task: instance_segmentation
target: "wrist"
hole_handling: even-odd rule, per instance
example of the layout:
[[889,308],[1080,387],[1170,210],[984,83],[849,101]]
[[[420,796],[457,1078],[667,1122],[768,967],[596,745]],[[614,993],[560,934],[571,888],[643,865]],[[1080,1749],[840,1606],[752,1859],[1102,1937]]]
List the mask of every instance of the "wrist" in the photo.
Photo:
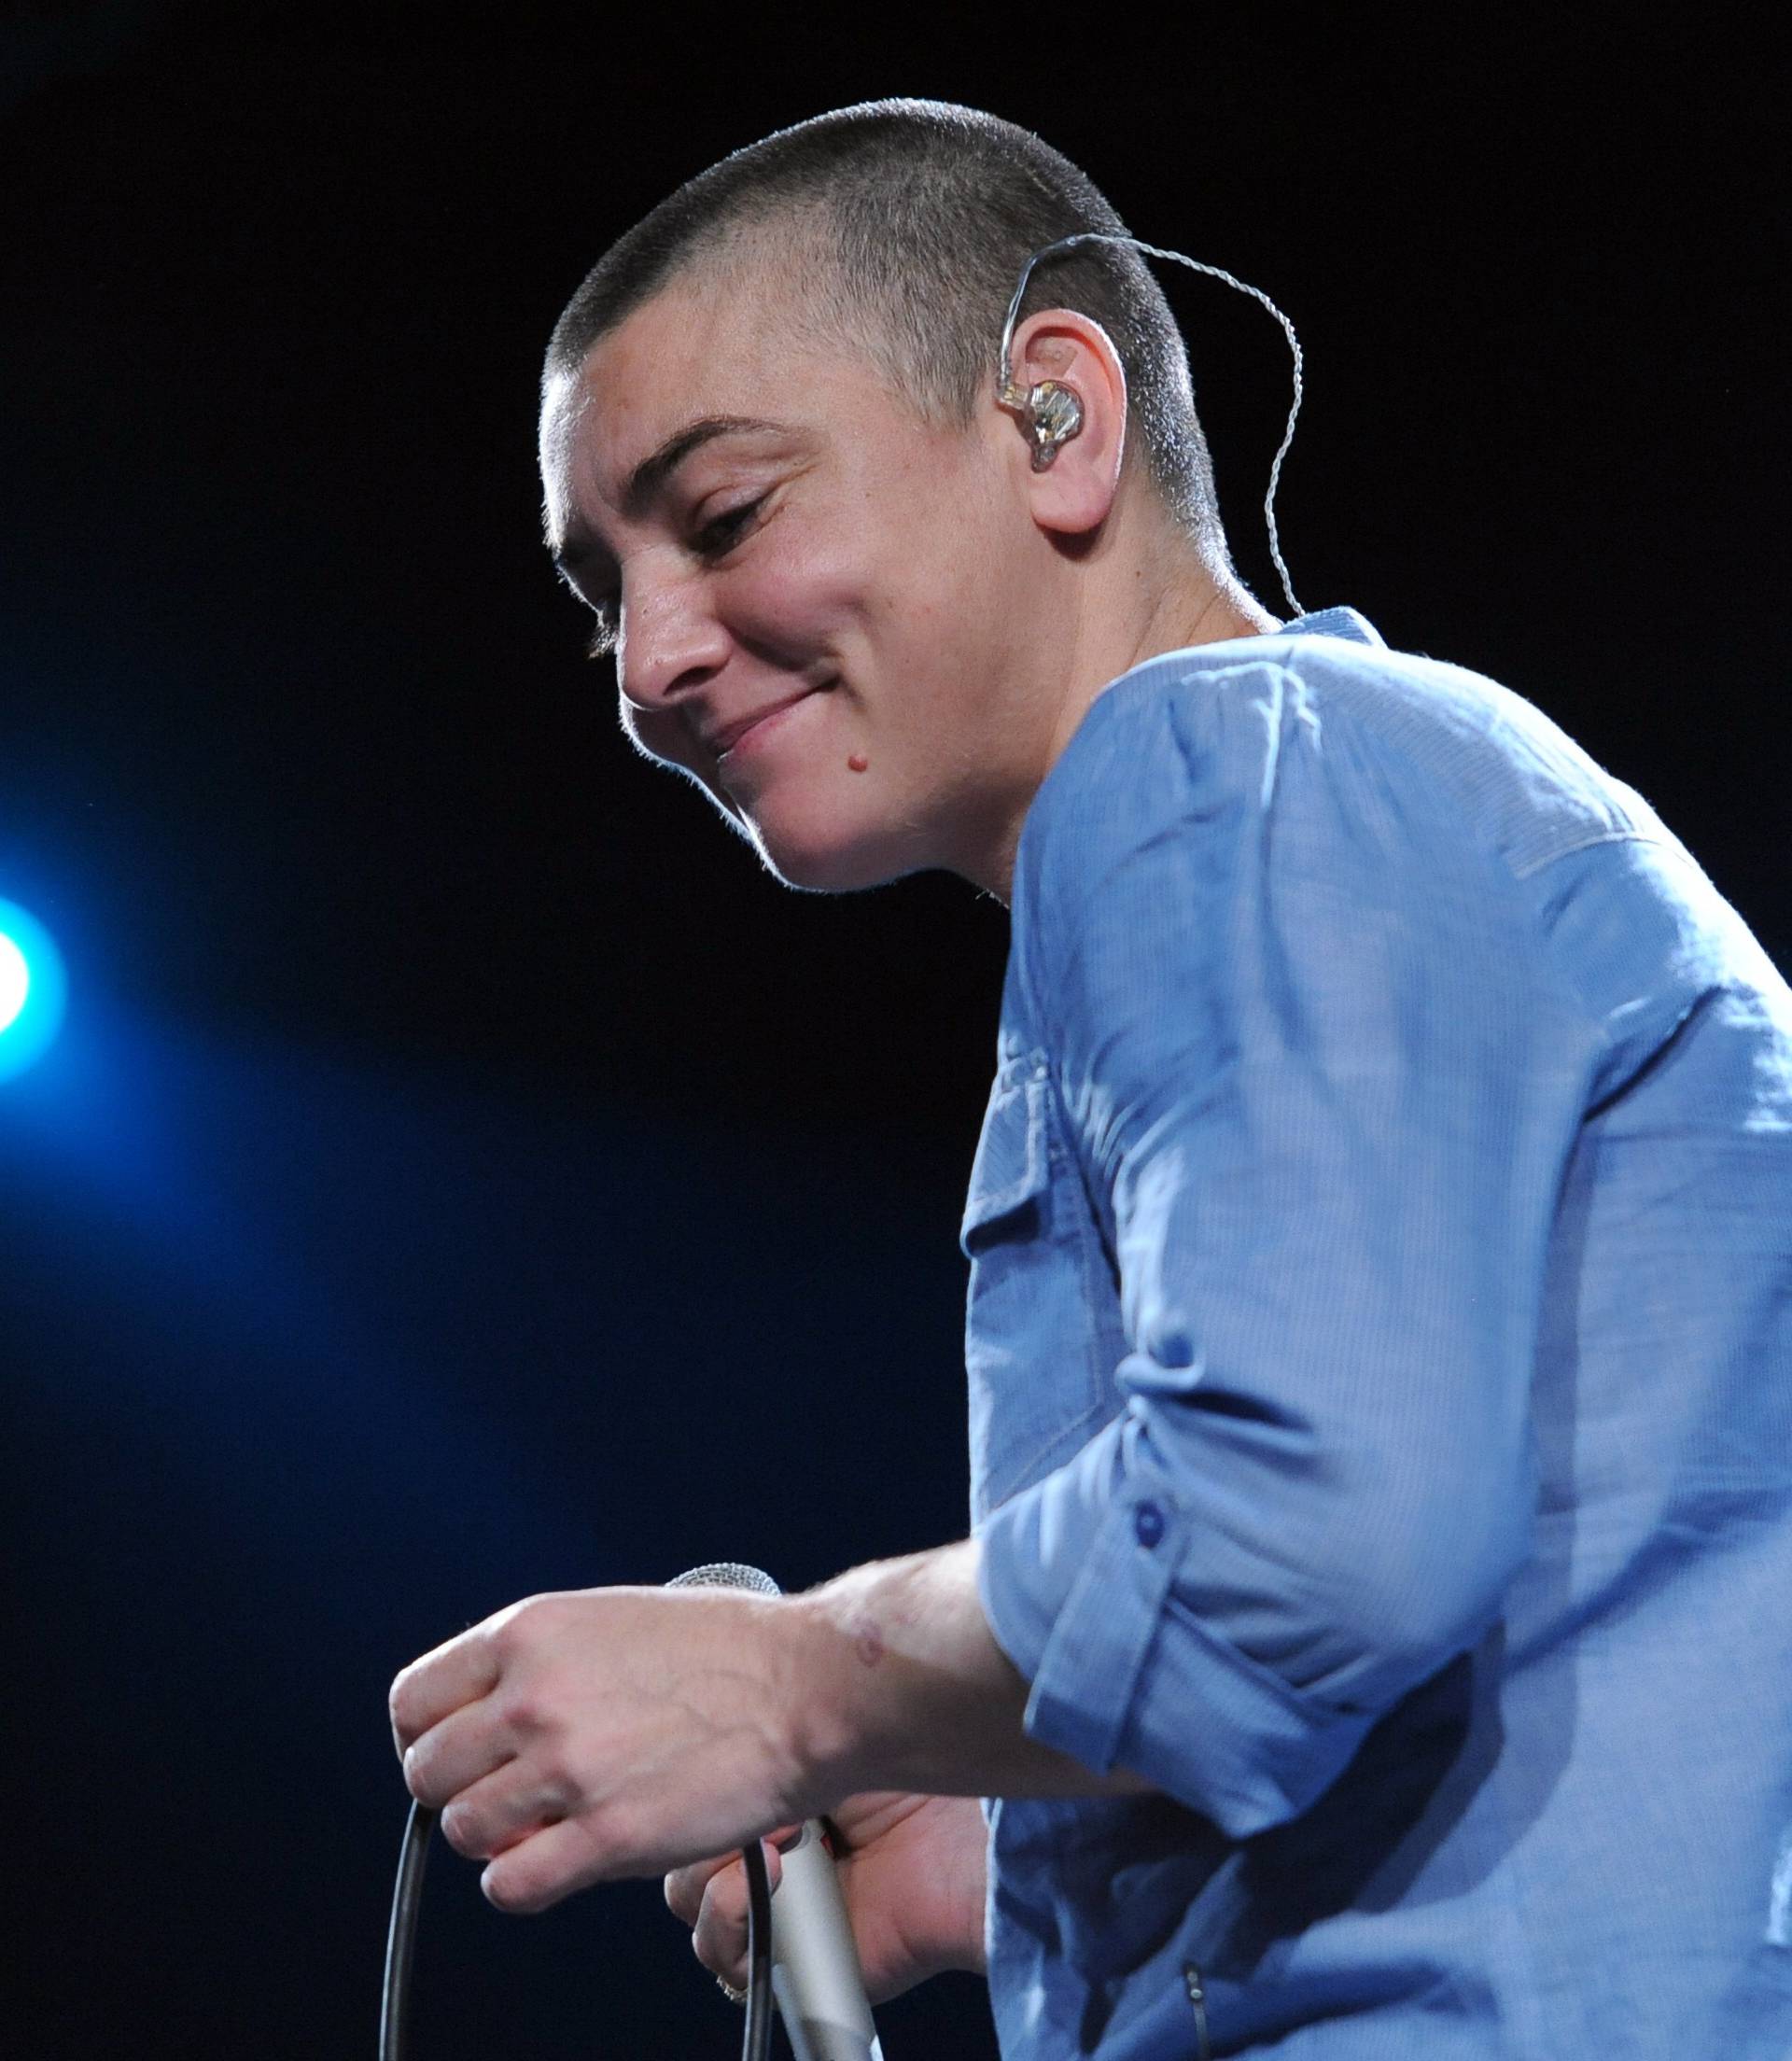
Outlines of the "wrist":
[[863,1634],[861,1605],[852,1591],[855,1578],[868,1571],[861,1568],[788,1600],[794,1631],[791,1739],[802,1808],[792,1816],[818,1816],[849,1796],[867,1789],[898,1786],[880,1779],[873,1769],[878,1759],[877,1713],[870,1689],[875,1667],[868,1665],[857,1644]]
[[977,1592],[979,1545],[973,1538],[927,1552],[859,1567],[788,1602],[799,1632],[793,1648],[791,1737],[807,1816],[852,1794],[889,1788],[941,1797],[1109,1795],[1149,1792],[1152,1783],[1122,1767],[1102,1774],[1027,1736],[1024,1725],[1029,1685],[994,1638]]
[[1000,1792],[999,1773],[1010,1742],[1018,1739],[1027,1687],[990,1635],[976,1591],[977,1544],[970,1539],[930,1551],[861,1566],[791,1601],[801,1612],[803,1663],[798,1759],[817,1793],[833,1799],[869,1789],[903,1789],[925,1794],[968,1796]]

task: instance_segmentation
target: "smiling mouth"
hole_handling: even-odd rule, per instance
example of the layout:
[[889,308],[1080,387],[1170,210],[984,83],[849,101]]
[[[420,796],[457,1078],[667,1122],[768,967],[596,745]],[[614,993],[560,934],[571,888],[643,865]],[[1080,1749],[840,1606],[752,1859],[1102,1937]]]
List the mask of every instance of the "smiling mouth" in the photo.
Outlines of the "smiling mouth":
[[745,722],[723,731],[716,743],[712,745],[717,768],[723,766],[741,743],[760,730],[768,722],[815,695],[831,690],[834,682],[829,681],[816,687],[806,688],[769,707]]

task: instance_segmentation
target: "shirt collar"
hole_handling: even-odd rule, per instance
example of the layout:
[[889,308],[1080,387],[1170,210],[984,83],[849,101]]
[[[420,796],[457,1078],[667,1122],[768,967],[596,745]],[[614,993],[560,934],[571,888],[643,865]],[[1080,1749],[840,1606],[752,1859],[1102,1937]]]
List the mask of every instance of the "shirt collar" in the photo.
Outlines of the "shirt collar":
[[1237,665],[1273,655],[1252,649],[1279,639],[1305,636],[1324,636],[1379,650],[1388,649],[1383,638],[1364,614],[1346,605],[1308,612],[1267,632],[1166,652],[1145,659],[1110,683],[1093,701],[1089,714],[1100,708],[1115,686],[1166,674],[1180,677],[1196,671]]
[[1385,650],[1385,641],[1372,624],[1358,610],[1347,606],[1339,606],[1302,614],[1269,635],[1325,635]]

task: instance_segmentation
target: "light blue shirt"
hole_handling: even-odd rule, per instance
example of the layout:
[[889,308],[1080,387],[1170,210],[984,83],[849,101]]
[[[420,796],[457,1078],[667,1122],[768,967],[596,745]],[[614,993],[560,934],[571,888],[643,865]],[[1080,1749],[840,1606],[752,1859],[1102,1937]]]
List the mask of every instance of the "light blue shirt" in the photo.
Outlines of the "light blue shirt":
[[973,1500],[989,1623],[1029,1685],[1028,1732],[1097,1769],[1131,1768],[1162,1792],[1142,1798],[991,1802],[991,1998],[1004,2054],[1017,2061],[1273,2054],[1281,2061],[1778,2061],[1792,2057],[1792,996],[1745,927],[1649,806],[1518,695],[1463,669],[1389,652],[1359,615],[1337,609],[1265,636],[1157,657],[1104,690],[1036,795],[1018,848],[997,1071],[965,1213]]

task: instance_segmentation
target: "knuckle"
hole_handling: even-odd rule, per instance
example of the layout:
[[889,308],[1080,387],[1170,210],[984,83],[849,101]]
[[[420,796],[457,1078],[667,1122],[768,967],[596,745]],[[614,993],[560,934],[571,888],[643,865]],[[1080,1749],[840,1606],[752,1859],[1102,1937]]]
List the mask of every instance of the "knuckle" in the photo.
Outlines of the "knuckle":
[[737,1983],[734,1972],[735,1959],[713,1936],[699,1932],[692,1934],[693,1951],[700,1965],[711,1973],[740,1986],[745,1984]]
[[547,1702],[537,1690],[514,1693],[506,1700],[502,1711],[503,1721],[514,1735],[525,1738],[538,1738],[554,1730],[554,1718]]
[[486,1634],[493,1649],[500,1661],[510,1661],[525,1650],[539,1633],[542,1607],[546,1598],[531,1595],[507,1606],[486,1621]]
[[489,1842],[474,1812],[463,1804],[451,1804],[442,1814],[439,1821],[440,1830],[450,1845],[465,1858],[485,1858],[489,1851]]
[[536,1787],[543,1807],[552,1809],[563,1816],[576,1815],[591,1802],[567,1755],[563,1751],[556,1751],[539,1758],[534,1763],[537,1769]]

